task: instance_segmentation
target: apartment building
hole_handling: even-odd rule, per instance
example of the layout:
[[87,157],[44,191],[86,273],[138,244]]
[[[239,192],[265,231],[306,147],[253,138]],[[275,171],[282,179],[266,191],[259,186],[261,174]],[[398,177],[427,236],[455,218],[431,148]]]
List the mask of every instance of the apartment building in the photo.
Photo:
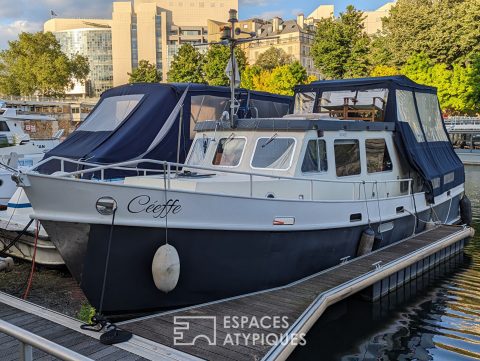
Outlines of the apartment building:
[[[315,25],[320,19],[332,17],[334,13],[334,5],[321,5],[306,17],[302,14],[299,14],[296,19],[289,20],[285,20],[279,17],[275,17],[269,20],[264,20],[256,18],[237,22],[236,26],[244,33],[240,37],[249,37],[248,33],[255,33],[255,40],[242,45],[247,57],[249,64],[254,64],[262,53],[272,47],[280,48],[297,60],[306,68],[309,75],[320,77],[320,74],[313,64],[313,60],[310,54],[315,32]],[[209,41],[218,41],[221,33],[221,28],[228,24],[223,22],[209,21],[208,31],[210,32]]]

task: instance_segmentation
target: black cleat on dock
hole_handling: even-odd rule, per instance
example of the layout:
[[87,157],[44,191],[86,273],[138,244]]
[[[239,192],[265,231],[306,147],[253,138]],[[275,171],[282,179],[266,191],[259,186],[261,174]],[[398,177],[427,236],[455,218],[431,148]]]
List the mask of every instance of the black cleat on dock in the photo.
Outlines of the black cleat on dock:
[[466,239],[474,234],[472,228],[457,226],[440,226],[367,255],[351,260],[340,260],[338,266],[298,281],[287,286],[146,317],[121,323],[119,327],[158,344],[190,355],[194,359],[199,358],[209,360],[285,360],[297,345],[302,345],[305,341],[304,336],[323,313],[327,307],[367,288],[371,299],[378,299],[431,268],[462,250]]

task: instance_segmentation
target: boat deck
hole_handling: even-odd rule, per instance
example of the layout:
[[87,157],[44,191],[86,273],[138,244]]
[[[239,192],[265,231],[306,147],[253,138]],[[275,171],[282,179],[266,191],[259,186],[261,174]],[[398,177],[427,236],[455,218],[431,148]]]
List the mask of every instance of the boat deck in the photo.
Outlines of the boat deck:
[[[338,266],[281,288],[274,289],[155,315],[124,322],[118,326],[123,329],[162,345],[206,360],[271,360],[286,359],[295,347],[297,342],[280,342],[284,340],[294,338],[307,333],[328,306],[364,289],[371,286],[377,298],[414,278],[462,249],[464,240],[473,234],[473,229],[456,226],[440,226],[390,246],[351,261],[343,260]],[[288,321],[272,326],[272,322],[259,323],[258,321],[266,317],[271,321],[275,318]],[[240,334],[240,343],[236,337],[241,333],[252,335],[247,341]],[[245,320],[245,325],[236,324],[233,315],[238,322]]]

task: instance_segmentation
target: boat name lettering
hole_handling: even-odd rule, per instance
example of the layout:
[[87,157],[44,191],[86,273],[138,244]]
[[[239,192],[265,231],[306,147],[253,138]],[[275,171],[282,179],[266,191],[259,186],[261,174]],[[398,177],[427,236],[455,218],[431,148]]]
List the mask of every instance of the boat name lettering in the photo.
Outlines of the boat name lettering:
[[164,218],[170,214],[176,214],[180,212],[182,207],[181,206],[178,199],[170,199],[166,202],[156,200],[152,200],[150,196],[146,195],[141,195],[132,199],[128,204],[127,208],[129,212],[135,214],[142,213],[153,214],[153,218]]

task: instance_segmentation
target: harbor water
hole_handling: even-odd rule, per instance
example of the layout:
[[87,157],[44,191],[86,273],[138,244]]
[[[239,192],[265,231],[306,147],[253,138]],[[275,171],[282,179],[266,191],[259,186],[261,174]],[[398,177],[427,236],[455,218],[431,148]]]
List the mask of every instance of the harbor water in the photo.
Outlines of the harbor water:
[[[477,235],[468,245],[464,254],[458,256],[372,305],[357,295],[330,308],[308,334],[306,346],[298,347],[290,358],[294,360],[343,360],[347,361],[366,360],[446,360],[469,360],[480,359],[480,174],[480,167],[471,166],[466,168],[467,194],[472,202],[474,219]],[[85,297],[65,268],[49,269],[40,267],[36,270],[28,300],[35,303],[77,318],[86,304]],[[30,263],[18,263],[11,273],[0,273],[0,290],[19,297],[23,297],[30,270]]]
[[291,359],[298,360],[386,361],[391,360],[445,361],[476,360],[480,359],[480,166],[466,166],[466,188],[473,210],[474,226],[477,232],[475,238],[471,240],[464,253],[426,274],[376,303],[369,303],[357,296],[340,303],[329,309],[307,335],[307,345],[296,349]]

